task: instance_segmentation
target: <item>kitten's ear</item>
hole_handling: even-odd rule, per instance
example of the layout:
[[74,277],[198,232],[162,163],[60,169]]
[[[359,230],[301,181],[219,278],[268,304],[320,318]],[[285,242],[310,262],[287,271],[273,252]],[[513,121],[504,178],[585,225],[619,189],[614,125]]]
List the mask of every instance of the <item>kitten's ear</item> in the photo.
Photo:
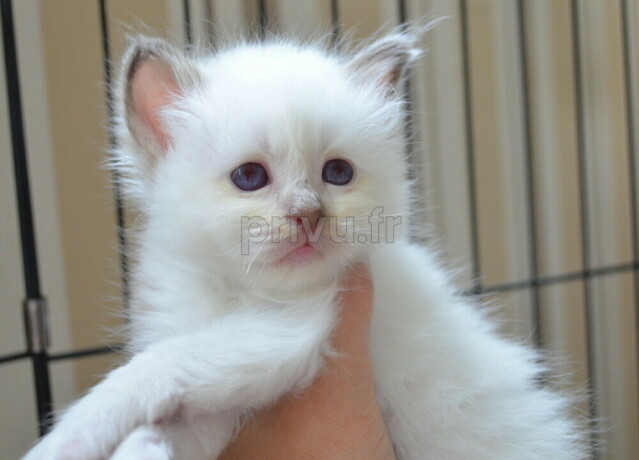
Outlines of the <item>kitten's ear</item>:
[[405,28],[367,44],[356,53],[348,64],[349,70],[362,82],[375,84],[383,88],[387,97],[393,97],[398,94],[398,89],[403,82],[410,67],[421,55],[422,51],[418,45],[421,34],[414,28]]
[[122,86],[124,107],[124,115],[128,127],[136,141],[144,150],[162,153],[166,152],[171,142],[170,135],[165,125],[164,111],[173,106],[185,93],[199,84],[200,78],[198,71],[184,54],[162,40],[142,37],[136,38],[125,55],[122,78],[123,82]]

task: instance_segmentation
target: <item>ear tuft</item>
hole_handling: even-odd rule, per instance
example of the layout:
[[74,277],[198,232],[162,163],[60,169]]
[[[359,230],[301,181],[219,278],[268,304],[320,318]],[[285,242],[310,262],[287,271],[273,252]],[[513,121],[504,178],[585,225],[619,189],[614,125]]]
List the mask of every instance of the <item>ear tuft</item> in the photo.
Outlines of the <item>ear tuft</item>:
[[163,40],[144,37],[136,37],[125,56],[122,75],[123,85],[124,116],[128,127],[136,141],[143,150],[166,152],[171,142],[170,135],[165,125],[164,111],[174,106],[178,99],[199,83],[199,74],[190,61],[179,51]]
[[353,56],[348,66],[359,81],[375,84],[385,89],[386,96],[391,97],[398,94],[397,90],[406,78],[407,71],[422,54],[422,50],[419,45],[422,36],[444,18],[440,18],[423,23],[416,22],[409,24],[405,24],[397,28],[390,34],[376,40],[364,44]]

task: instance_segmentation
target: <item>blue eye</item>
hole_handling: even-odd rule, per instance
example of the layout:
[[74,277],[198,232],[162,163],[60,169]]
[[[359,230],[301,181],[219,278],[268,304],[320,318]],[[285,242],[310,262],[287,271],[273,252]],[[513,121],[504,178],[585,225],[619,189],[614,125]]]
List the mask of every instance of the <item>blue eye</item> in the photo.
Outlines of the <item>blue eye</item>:
[[335,185],[346,185],[352,180],[353,174],[353,168],[347,161],[340,159],[333,159],[325,163],[322,173],[322,178],[324,182]]
[[269,177],[265,169],[260,163],[250,162],[238,166],[231,174],[231,179],[236,186],[242,190],[247,191],[254,191],[263,188],[268,182]]

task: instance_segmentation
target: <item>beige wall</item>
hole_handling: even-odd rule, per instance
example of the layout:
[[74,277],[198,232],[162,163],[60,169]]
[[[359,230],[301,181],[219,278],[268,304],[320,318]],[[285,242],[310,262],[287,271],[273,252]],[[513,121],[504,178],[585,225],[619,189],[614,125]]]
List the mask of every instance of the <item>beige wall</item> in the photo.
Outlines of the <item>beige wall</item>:
[[[531,275],[529,243],[532,236],[528,210],[524,103],[515,0],[467,0],[472,130],[467,140],[460,6],[457,0],[407,0],[410,16],[439,15],[450,16],[423,40],[428,52],[416,70],[411,84],[419,148],[420,186],[428,203],[425,212],[431,240],[436,240],[450,266],[459,269],[457,279],[461,290],[472,287],[470,211],[467,141],[473,141],[481,280],[484,286],[528,279]],[[118,326],[120,303],[115,215],[109,172],[100,168],[107,146],[102,57],[97,1],[53,0],[19,1],[21,64],[31,71],[23,72],[31,162],[39,246],[45,291],[51,299],[55,350],[95,346],[113,340],[107,330]],[[583,270],[576,108],[570,0],[537,0],[524,3],[529,72],[530,120],[538,269],[543,277]],[[591,253],[590,267],[599,268],[632,261],[626,103],[639,110],[637,96],[630,101],[624,88],[620,13],[618,1],[582,0],[578,7],[581,35],[586,171]],[[632,278],[628,272],[595,278],[590,286],[594,372],[599,413],[606,428],[601,437],[607,442],[606,460],[639,457],[637,383],[637,341]],[[583,388],[588,377],[585,294],[583,281],[548,285],[539,290],[544,344],[561,359],[560,370],[570,373],[569,386]],[[18,304],[22,296],[13,193],[8,155],[0,156],[1,254],[0,293],[4,308],[0,330],[0,354],[23,348]],[[184,41],[181,0],[109,0],[108,5],[112,58],[116,63],[124,48],[126,30],[151,32]],[[11,405],[0,414],[0,458],[13,458],[35,434],[35,419],[30,387],[28,363],[0,366],[0,400]],[[191,0],[191,18],[197,40],[219,39],[258,25],[257,2]],[[269,22],[276,30],[301,34],[330,26],[330,0],[269,0]],[[340,0],[340,21],[359,38],[398,22],[396,2],[389,0]],[[57,402],[64,402],[93,383],[118,358],[101,356],[53,366]],[[533,293],[529,287],[488,297],[508,334],[531,340]],[[639,7],[637,0],[629,0],[633,82],[639,81],[638,47]],[[0,149],[8,153],[6,112],[0,114]]]
[[[14,3],[14,11],[21,78],[21,90],[31,183],[31,191],[39,261],[41,287],[49,302],[53,352],[71,349],[66,273],[63,269],[65,256],[62,243],[54,158],[49,121],[47,84],[44,68],[43,40],[40,27],[39,2],[31,0]],[[15,205],[15,198],[8,118],[6,110],[0,110],[0,301],[2,308],[0,319],[0,355],[23,350],[25,346],[22,322],[21,304],[24,294],[18,229]],[[0,458],[7,459],[17,458],[37,435],[36,412],[31,364],[27,360],[0,366]],[[77,394],[74,375],[74,365],[70,362],[51,365],[51,376],[53,383],[53,396],[56,401],[69,401]],[[0,106],[6,107],[4,71],[0,73]]]
[[[103,329],[116,326],[117,320],[109,311],[115,304],[109,300],[118,296],[117,275],[117,251],[114,202],[109,187],[109,172],[99,167],[105,156],[106,138],[106,115],[104,107],[104,89],[101,84],[103,71],[97,2],[68,1],[41,2],[41,9],[49,103],[50,122],[55,165],[63,250],[65,255],[64,271],[67,275],[67,286],[72,342],[75,347],[88,347],[100,344],[104,335]],[[79,360],[76,364],[76,375],[94,375],[101,371],[94,360]]]

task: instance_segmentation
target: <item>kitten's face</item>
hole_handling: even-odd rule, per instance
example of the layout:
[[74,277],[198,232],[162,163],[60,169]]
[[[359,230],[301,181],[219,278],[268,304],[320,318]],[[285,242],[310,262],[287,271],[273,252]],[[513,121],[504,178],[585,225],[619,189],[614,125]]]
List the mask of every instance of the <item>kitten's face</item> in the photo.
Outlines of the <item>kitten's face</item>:
[[172,144],[156,165],[150,192],[155,197],[149,211],[151,223],[170,245],[198,265],[249,285],[261,285],[286,289],[317,285],[331,280],[347,265],[374,246],[397,238],[401,231],[400,216],[404,210],[406,191],[404,176],[402,115],[397,100],[388,99],[376,86],[356,81],[347,65],[317,52],[283,45],[240,48],[197,63],[200,81],[193,90],[185,92],[177,110],[173,107],[166,111],[165,129]]

